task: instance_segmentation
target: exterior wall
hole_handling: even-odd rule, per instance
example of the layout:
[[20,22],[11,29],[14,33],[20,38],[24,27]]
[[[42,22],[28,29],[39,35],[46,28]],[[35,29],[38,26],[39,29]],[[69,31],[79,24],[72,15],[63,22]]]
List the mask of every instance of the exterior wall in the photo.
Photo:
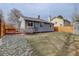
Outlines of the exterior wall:
[[[40,23],[35,23],[36,32],[44,32],[49,31],[53,31],[52,26],[50,27],[51,24]],[[42,26],[39,25],[41,24]]]
[[25,33],[33,33],[35,31],[34,28],[34,22],[32,22],[33,24],[33,26],[28,26],[28,23],[32,21],[25,21]]
[[67,21],[64,21],[64,26],[71,26],[71,23]]
[[54,23],[54,27],[59,26],[64,26],[64,20],[59,18],[56,18],[54,19],[50,22]]
[[22,32],[26,31],[25,30],[25,21],[23,17],[21,17],[17,20],[19,20],[16,24],[16,31],[21,33]]
[[[50,24],[48,24],[40,22],[32,22],[33,24],[33,26],[28,26],[28,22],[26,20],[26,26],[25,24],[26,27],[25,32],[28,33],[38,32],[42,32],[53,31],[54,27]],[[51,26],[51,27],[50,28],[50,26]]]
[[21,22],[20,27],[20,32],[25,32],[25,22],[24,18],[20,17],[19,21]]
[[75,34],[79,34],[79,22],[75,22],[73,25],[73,33]]
[[34,33],[35,31],[35,29],[33,27],[29,26],[27,26],[26,30],[25,28],[25,33]]
[[35,32],[39,32],[40,27],[40,23],[38,22],[34,22],[34,26]]

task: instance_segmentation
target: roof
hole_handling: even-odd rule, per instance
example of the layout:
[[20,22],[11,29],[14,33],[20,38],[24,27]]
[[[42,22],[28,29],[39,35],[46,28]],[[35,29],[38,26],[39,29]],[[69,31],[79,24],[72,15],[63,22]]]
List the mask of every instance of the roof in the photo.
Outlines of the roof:
[[[65,22],[72,23],[70,21],[63,18],[60,18]],[[51,19],[54,20],[55,18],[59,18],[58,17],[55,17]]]
[[64,18],[64,22],[66,22],[71,23],[71,22],[65,19]]
[[51,18],[51,21],[56,18],[58,18],[64,20],[64,17],[60,15],[59,16]]
[[40,22],[49,23],[54,24],[45,20],[32,17],[23,16],[25,20],[31,21],[35,21]]

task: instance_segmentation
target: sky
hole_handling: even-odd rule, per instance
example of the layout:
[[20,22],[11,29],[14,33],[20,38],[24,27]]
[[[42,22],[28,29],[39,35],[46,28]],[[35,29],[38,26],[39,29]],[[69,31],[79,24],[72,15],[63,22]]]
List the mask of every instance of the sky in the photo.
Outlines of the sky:
[[48,16],[51,15],[53,17],[60,15],[64,16],[64,18],[70,20],[70,22],[74,13],[74,11],[77,11],[78,13],[79,8],[79,4],[67,3],[0,3],[0,9],[2,9],[4,13],[4,14],[6,18],[9,12],[10,14],[10,10],[14,8],[18,9],[19,10],[20,10],[23,15],[33,17],[37,17],[39,14],[41,18],[47,20],[48,20]]

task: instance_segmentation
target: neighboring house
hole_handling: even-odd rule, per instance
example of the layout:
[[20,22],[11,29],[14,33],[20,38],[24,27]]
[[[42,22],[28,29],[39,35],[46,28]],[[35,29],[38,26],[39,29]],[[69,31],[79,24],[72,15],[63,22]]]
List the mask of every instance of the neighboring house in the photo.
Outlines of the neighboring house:
[[79,15],[77,14],[75,14],[73,18],[73,32],[74,34],[78,34],[79,36]]
[[79,34],[79,20],[76,20],[73,24],[73,30],[74,34]]
[[47,32],[54,31],[53,23],[47,21],[42,19],[41,20],[39,15],[38,18],[29,17],[23,16],[21,17],[20,17],[19,21],[21,21],[20,31],[25,33],[29,33],[40,32]]
[[71,24],[71,22],[63,18],[63,16],[59,15],[59,16],[52,18],[50,18],[50,22],[54,23],[54,27],[55,27],[58,26],[56,27],[63,26],[70,26]]
[[49,21],[53,23],[54,23],[54,29],[55,31],[64,32],[72,32],[72,29],[71,22],[65,19],[64,18],[63,16],[59,15],[59,16],[52,18],[53,17],[49,17]]
[[64,20],[64,26],[71,26],[71,22],[65,19]]

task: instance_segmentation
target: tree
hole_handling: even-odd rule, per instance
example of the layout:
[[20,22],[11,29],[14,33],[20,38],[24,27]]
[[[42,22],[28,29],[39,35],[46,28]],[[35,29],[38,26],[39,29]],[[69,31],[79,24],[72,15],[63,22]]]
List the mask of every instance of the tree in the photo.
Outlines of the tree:
[[14,8],[15,9],[12,9],[9,15],[9,20],[13,22],[15,24],[16,24],[17,31],[20,31],[21,21],[19,20],[22,15],[20,11]]
[[78,5],[77,4],[73,4],[74,8],[74,13],[72,19],[73,19],[73,23],[77,21],[79,21],[79,14]]
[[3,12],[4,11],[0,10],[0,18],[1,22],[3,18]]

